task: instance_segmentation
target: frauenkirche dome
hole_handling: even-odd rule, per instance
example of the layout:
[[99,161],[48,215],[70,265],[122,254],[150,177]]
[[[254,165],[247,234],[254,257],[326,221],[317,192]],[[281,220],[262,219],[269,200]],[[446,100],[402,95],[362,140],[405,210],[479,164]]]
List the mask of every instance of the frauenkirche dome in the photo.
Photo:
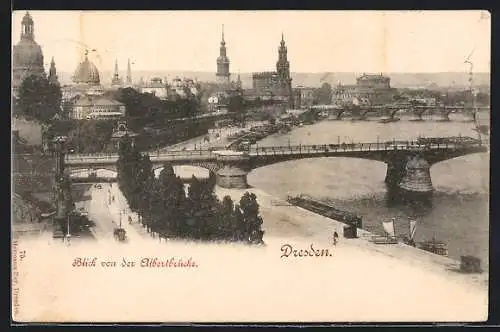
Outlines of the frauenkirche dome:
[[21,24],[22,29],[20,41],[13,47],[13,80],[12,84],[14,88],[18,87],[27,76],[34,75],[39,75],[41,76],[45,74],[43,53],[39,44],[37,44],[34,38],[34,22],[30,14],[27,12],[23,18]]
[[73,75],[72,80],[75,83],[79,84],[98,85],[100,84],[100,76],[99,72],[97,68],[88,58],[87,53],[85,56],[85,60],[79,64]]

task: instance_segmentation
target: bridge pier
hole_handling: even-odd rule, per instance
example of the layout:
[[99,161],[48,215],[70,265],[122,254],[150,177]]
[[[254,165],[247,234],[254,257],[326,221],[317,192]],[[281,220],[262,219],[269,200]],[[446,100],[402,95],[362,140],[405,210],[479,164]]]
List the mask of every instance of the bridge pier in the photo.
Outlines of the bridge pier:
[[431,195],[434,189],[433,188],[432,181],[430,173],[430,164],[423,157],[417,156],[413,156],[415,157],[410,157],[406,164],[405,173],[399,185],[399,187],[403,193],[413,196],[420,197],[427,197]]
[[390,190],[397,189],[400,182],[405,174],[406,161],[404,157],[394,157],[387,162],[387,169],[386,173],[385,182]]
[[215,172],[216,178],[216,184],[223,188],[229,188],[244,189],[248,187],[247,178],[249,171],[248,165],[250,157],[242,152],[232,151],[222,151],[216,152],[217,156],[217,163],[223,166]]
[[432,196],[433,189],[430,171],[430,164],[421,156],[416,155],[414,156],[404,156],[392,158],[387,164],[387,171],[385,181],[388,188],[389,197],[392,199],[400,199],[412,201],[415,200],[426,200]]
[[223,188],[229,188],[244,189],[248,187],[247,176],[248,172],[241,168],[237,166],[233,165],[225,165],[224,167],[216,172],[216,184]]

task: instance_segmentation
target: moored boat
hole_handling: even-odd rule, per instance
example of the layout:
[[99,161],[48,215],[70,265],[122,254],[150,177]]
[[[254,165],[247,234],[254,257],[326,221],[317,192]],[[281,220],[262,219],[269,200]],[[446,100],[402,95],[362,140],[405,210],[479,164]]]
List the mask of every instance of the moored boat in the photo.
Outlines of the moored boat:
[[400,121],[400,118],[382,118],[377,122],[382,123],[387,123]]
[[417,243],[417,248],[436,254],[443,256],[448,256],[448,247],[446,243],[433,239],[430,241],[426,241]]

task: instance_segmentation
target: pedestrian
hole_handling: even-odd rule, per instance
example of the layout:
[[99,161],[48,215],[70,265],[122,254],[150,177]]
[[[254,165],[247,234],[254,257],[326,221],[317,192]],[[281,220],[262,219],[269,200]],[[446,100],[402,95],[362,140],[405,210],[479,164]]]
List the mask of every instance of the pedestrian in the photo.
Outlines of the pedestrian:
[[335,231],[333,235],[333,242],[334,246],[336,246],[338,239],[338,233]]

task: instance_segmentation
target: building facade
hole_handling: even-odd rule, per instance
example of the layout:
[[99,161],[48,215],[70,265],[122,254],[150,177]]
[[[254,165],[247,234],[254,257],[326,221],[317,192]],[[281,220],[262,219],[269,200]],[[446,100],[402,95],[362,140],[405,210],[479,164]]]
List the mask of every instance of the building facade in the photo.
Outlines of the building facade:
[[390,87],[390,78],[382,75],[382,74],[371,75],[367,74],[363,74],[357,78],[355,85],[345,85],[339,84],[334,90],[332,98],[332,103],[338,105],[358,104],[375,105],[391,104],[394,100],[394,96],[396,93],[396,89]]
[[297,86],[297,87],[293,89],[294,107],[297,108],[306,108],[313,105],[314,101],[316,88],[300,86]]
[[86,95],[86,96],[81,97],[72,104],[72,111],[70,114],[70,118],[77,120],[87,120],[94,119],[98,120],[117,119],[124,117],[126,111],[125,106],[123,103],[101,96],[90,96]]
[[166,85],[161,78],[157,77],[150,79],[150,82],[141,85],[140,90],[141,93],[145,93],[150,94],[157,97],[158,98],[163,99],[167,99],[168,96],[167,91],[167,87]]
[[[62,87],[63,103],[63,108],[69,119],[80,120],[87,120],[94,119],[99,120],[114,119],[118,119],[125,116],[126,109],[124,104],[111,98],[104,96],[105,91],[100,81],[100,75],[99,71],[93,62],[88,59],[88,51],[86,51],[84,59],[77,67],[72,78],[73,84]],[[115,76],[112,82],[121,84],[123,83],[117,74]],[[117,72],[117,65],[115,62],[115,75]]]
[[276,72],[263,72],[253,73],[252,78],[252,90],[244,94],[251,98],[259,98],[265,100],[274,100],[288,103],[291,108],[294,102],[292,87],[292,80],[290,74],[290,64],[287,58],[287,48],[285,43],[283,33],[278,52],[278,60],[276,64]]
[[12,63],[12,70],[13,74],[12,79],[12,84],[13,94],[16,95],[19,87],[26,77],[33,75],[45,77],[44,62],[44,58],[42,50],[39,44],[36,43],[35,38],[35,34],[34,21],[28,11],[22,19],[21,26],[22,30],[20,40],[13,48],[12,55],[13,56]]

